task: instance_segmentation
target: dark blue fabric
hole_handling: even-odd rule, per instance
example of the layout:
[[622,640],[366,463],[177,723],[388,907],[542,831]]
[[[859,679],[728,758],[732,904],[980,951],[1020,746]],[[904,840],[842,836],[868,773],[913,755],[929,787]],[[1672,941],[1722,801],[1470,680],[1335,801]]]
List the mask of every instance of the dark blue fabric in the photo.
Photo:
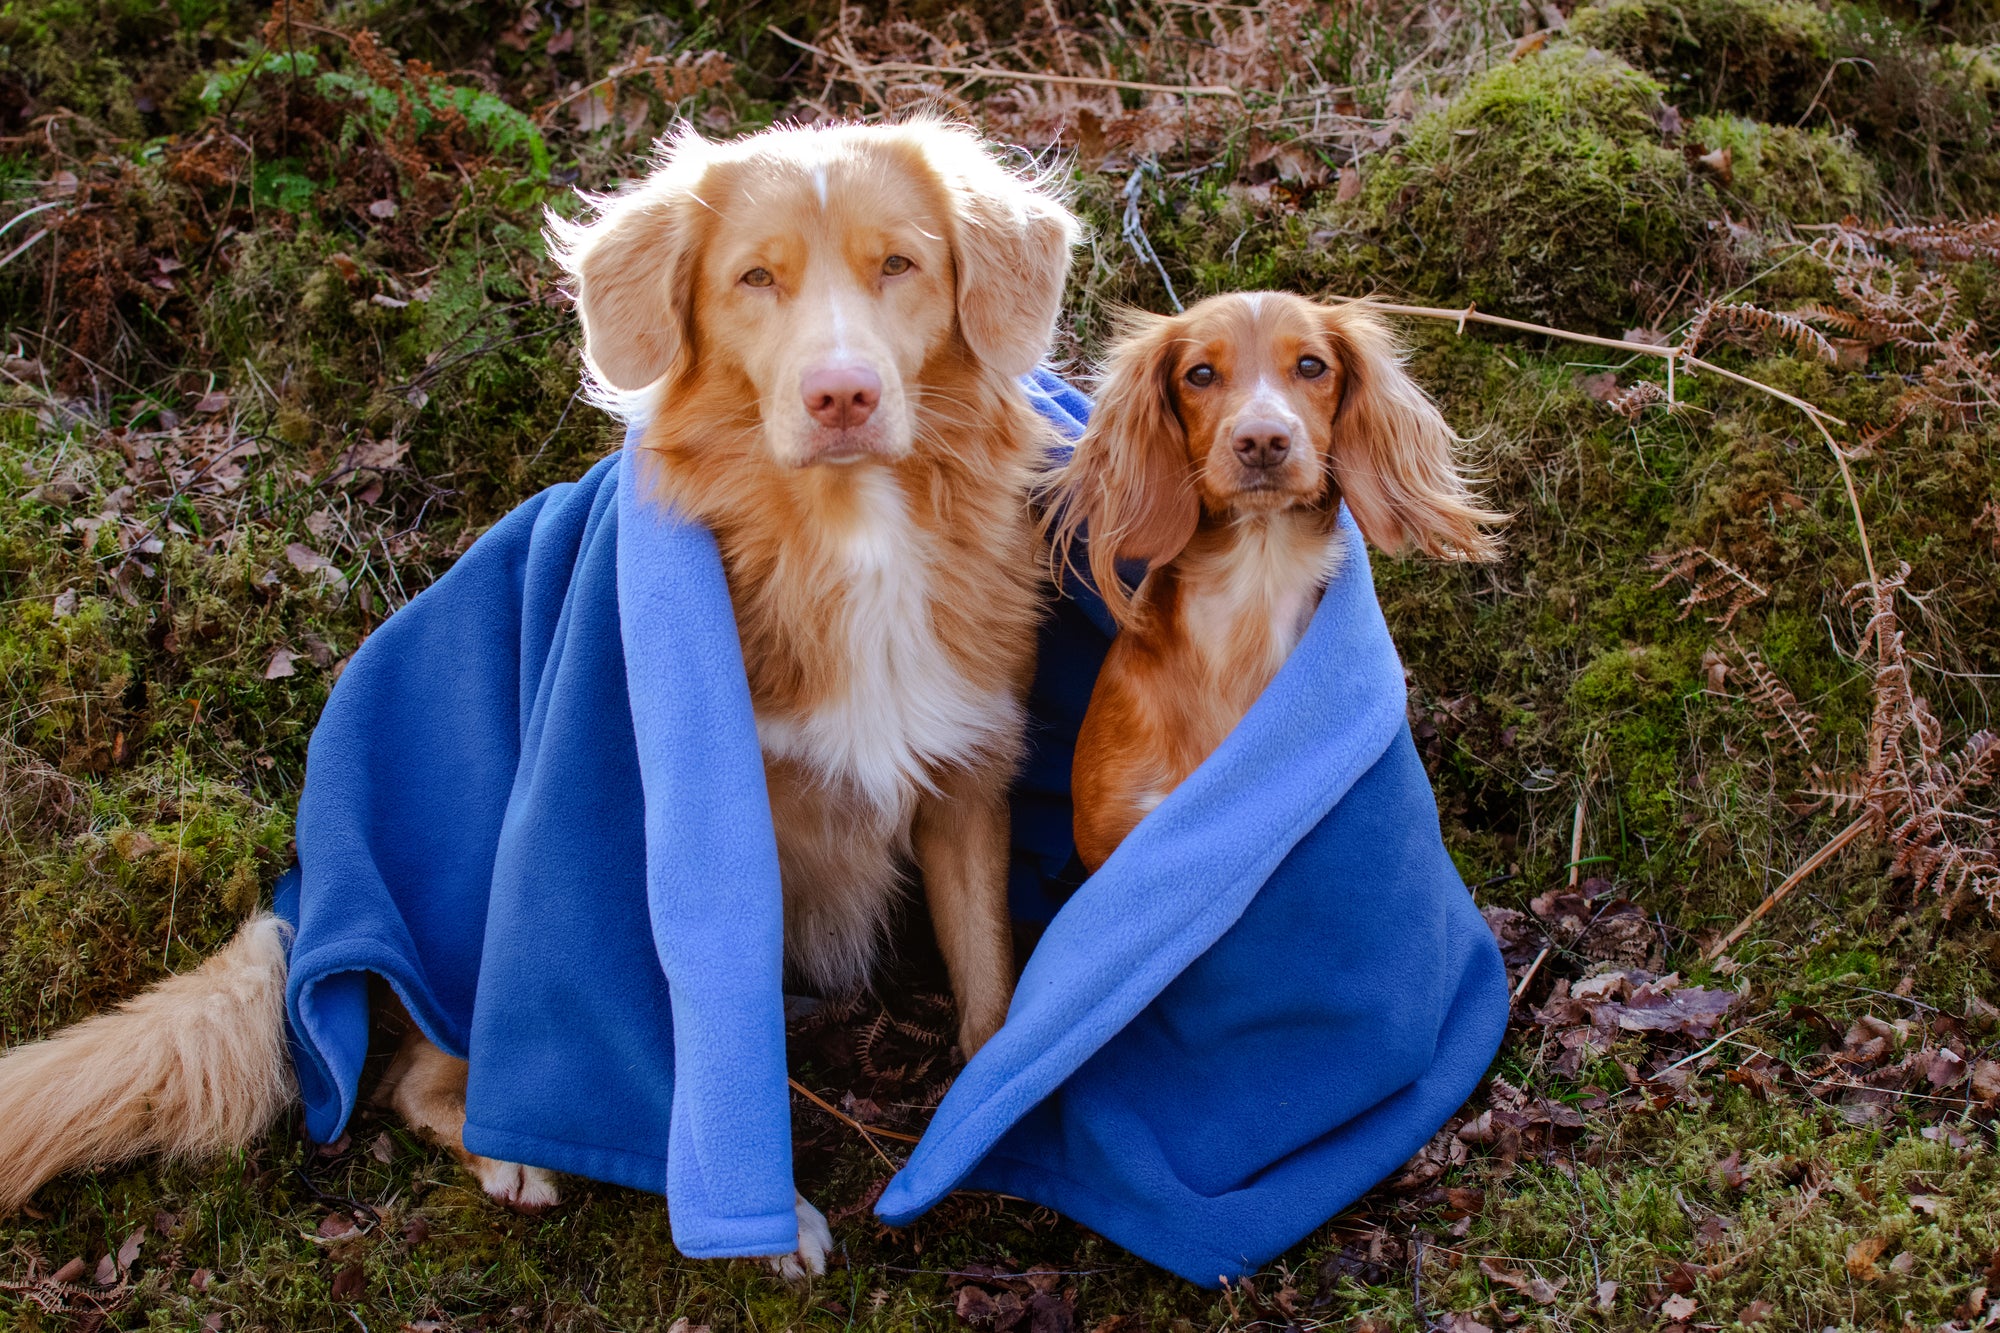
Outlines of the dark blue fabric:
[[[520,506],[366,642],[339,681],[312,741],[298,824],[299,867],[280,887],[279,910],[298,926],[287,1002],[309,1133],[333,1139],[351,1115],[367,1046],[368,974],[386,979],[433,1041],[472,1062],[466,1143],[473,1151],[667,1194],[676,1245],[697,1258],[782,1253],[796,1246],[782,1016],[782,920],[774,840],[736,629],[714,539],[649,503],[630,448]],[[1047,923],[1001,1032],[968,1064],[877,1211],[902,1224],[964,1184],[1044,1201],[1158,1264],[1205,1284],[1258,1267],[1350,1202],[1419,1147],[1474,1087],[1499,1044],[1508,1002],[1498,953],[1440,843],[1435,805],[1405,728],[1402,671],[1376,604],[1360,535],[1343,515],[1346,556],[1299,648],[1235,733],[1086,881],[1077,873],[1069,829],[1068,778],[1076,730],[1111,634],[1101,604],[1084,589],[1058,605],[1043,630],[1027,760],[1015,793],[1011,900],[1022,919]],[[1024,387],[1042,414],[1074,436],[1088,403],[1044,371]]]

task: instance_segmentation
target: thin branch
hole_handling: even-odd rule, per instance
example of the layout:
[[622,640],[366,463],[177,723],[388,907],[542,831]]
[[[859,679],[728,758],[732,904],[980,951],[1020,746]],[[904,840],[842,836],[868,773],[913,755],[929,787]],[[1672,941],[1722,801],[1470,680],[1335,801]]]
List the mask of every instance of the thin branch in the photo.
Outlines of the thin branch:
[[873,74],[922,73],[964,78],[1096,87],[1193,96],[1227,97],[1241,101],[1241,92],[1228,86],[1173,85],[978,66],[946,66],[896,61],[866,65],[844,60],[823,48],[794,38],[774,25],[767,25],[767,31],[793,46],[835,63],[848,64],[853,71],[853,80],[866,88],[865,76]]
[[1775,889],[1739,924],[1708,950],[1705,956],[1711,962],[1718,958],[1796,887],[1850,844],[1874,821],[1875,815],[1871,811],[1857,818],[1804,862]]
[[897,1165],[886,1153],[876,1141],[875,1135],[913,1144],[920,1142],[919,1137],[884,1129],[871,1130],[808,1089],[796,1079],[787,1077],[790,1087],[819,1108],[856,1131],[892,1170],[898,1169]]

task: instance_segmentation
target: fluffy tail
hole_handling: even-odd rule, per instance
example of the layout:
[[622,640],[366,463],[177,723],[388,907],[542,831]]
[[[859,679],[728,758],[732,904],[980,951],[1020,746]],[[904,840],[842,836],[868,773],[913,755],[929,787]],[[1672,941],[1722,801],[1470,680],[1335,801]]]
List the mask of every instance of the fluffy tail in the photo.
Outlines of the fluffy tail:
[[244,924],[227,946],[194,971],[165,981],[111,1012],[93,1017],[47,1040],[21,1047],[0,1058],[0,1216],[19,1208],[45,1181],[67,1170],[155,1153],[190,1157],[248,1143],[263,1133],[296,1096],[283,1028],[288,926],[264,913]]

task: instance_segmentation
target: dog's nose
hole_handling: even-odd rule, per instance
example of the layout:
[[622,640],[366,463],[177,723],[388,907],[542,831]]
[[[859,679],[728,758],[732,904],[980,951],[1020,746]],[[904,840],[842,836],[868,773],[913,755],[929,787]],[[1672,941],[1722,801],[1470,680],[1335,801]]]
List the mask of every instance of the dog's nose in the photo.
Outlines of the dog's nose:
[[1255,420],[1239,423],[1233,441],[1233,449],[1240,461],[1247,467],[1258,469],[1270,468],[1282,462],[1289,451],[1291,440],[1289,429],[1278,423],[1268,420]]
[[882,387],[879,374],[863,365],[840,365],[809,370],[803,377],[801,387],[804,404],[810,415],[823,426],[836,429],[859,427],[868,420],[879,403]]

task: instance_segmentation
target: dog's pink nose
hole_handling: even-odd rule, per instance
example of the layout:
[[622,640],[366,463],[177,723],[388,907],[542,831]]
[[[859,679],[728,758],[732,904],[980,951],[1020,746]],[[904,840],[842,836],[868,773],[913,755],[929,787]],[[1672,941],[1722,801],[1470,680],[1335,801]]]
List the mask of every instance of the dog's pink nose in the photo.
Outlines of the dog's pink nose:
[[835,429],[858,427],[868,420],[879,403],[882,385],[879,374],[863,365],[841,365],[813,369],[804,374],[801,387],[805,407],[812,417],[823,426]]
[[1283,461],[1289,450],[1291,442],[1290,431],[1284,426],[1271,420],[1255,420],[1239,423],[1233,441],[1234,452],[1245,466],[1260,469],[1272,467]]

